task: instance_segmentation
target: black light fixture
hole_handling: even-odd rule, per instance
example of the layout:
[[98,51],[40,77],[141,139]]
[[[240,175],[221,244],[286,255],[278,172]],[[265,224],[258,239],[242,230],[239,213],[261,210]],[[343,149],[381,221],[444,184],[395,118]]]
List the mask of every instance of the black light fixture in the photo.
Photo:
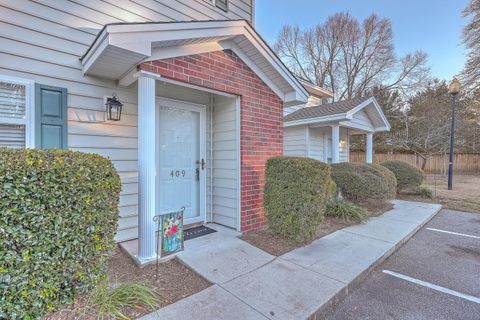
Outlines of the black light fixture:
[[105,105],[106,109],[107,119],[113,121],[119,121],[121,120],[121,116],[122,108],[123,104],[119,101],[115,93],[113,93],[112,97],[108,97]]

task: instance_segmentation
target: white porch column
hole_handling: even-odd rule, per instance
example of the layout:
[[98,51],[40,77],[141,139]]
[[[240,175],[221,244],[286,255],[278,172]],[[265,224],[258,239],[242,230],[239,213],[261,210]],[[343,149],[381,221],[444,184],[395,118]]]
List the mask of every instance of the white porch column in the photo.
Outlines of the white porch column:
[[366,134],[366,163],[372,163],[373,161],[373,133],[370,132]]
[[153,219],[155,214],[156,180],[156,170],[155,137],[156,127],[155,85],[157,75],[140,71],[136,74],[138,79],[138,190],[138,254],[137,258],[141,264],[156,258],[155,223]]
[[339,163],[340,155],[339,144],[340,146],[340,126],[338,125],[333,125],[332,128],[332,163]]

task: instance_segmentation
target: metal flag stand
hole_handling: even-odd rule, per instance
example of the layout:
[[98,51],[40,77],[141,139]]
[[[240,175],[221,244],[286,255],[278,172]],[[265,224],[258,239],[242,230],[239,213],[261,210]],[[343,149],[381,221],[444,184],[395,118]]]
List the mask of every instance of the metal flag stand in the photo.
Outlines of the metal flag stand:
[[[162,229],[162,225],[163,219],[164,216],[169,215],[176,213],[181,213],[182,217],[183,217],[185,211],[185,207],[183,207],[178,211],[176,211],[164,213],[156,215],[153,217],[153,221],[156,222],[157,229],[156,231],[157,235],[156,240],[156,263],[155,278],[158,279],[158,275],[159,259],[161,255],[161,248],[159,248]],[[183,225],[182,223],[182,227],[183,229]]]

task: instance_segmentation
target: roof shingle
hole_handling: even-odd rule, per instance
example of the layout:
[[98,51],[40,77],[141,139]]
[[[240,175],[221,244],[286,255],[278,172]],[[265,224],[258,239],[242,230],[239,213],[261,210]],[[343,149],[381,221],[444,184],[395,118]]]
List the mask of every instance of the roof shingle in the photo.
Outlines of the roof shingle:
[[284,121],[290,121],[307,119],[340,114],[344,114],[353,109],[365,101],[372,97],[359,97],[348,100],[345,100],[337,102],[316,106],[302,108],[289,114],[284,117]]

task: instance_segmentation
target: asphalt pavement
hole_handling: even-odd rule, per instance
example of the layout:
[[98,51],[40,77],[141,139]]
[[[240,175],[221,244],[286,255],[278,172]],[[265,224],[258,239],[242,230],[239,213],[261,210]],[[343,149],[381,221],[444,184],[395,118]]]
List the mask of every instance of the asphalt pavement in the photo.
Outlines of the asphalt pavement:
[[480,320],[480,214],[446,210],[442,210],[408,242],[379,266],[334,309],[334,313],[329,315],[327,319],[344,320],[379,319],[416,319],[445,319]]

